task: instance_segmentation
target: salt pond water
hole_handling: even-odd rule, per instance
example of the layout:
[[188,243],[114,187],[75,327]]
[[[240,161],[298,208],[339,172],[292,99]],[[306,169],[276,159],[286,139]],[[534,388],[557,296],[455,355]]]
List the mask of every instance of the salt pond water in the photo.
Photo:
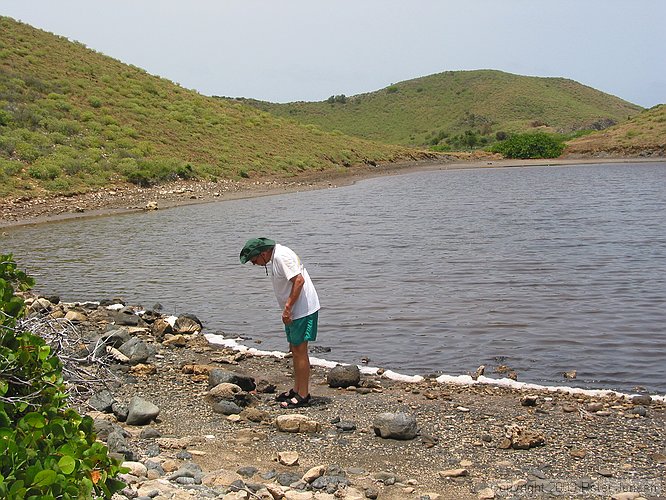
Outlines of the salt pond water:
[[[167,210],[8,229],[0,241],[3,252],[12,251],[20,264],[36,277],[39,291],[60,294],[64,300],[95,300],[119,296],[148,308],[159,302],[169,312],[194,312],[204,323],[207,332],[246,336],[246,344],[266,350],[286,348],[271,284],[262,267],[241,266],[237,256],[246,238],[265,235],[291,247],[301,256],[316,284],[322,304],[319,347],[331,350],[316,355],[330,360],[357,363],[368,357],[371,364],[407,374],[465,374],[485,363],[489,377],[502,364],[516,371],[520,381],[633,391],[637,385],[661,394],[666,393],[666,163],[621,164],[429,171],[371,179],[347,187],[182,207]],[[578,370],[576,380],[562,379],[563,371]]]

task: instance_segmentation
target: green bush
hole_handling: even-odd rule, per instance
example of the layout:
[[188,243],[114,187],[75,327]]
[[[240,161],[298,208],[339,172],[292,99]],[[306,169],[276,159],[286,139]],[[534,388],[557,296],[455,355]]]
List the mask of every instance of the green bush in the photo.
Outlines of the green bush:
[[4,153],[5,155],[9,156],[13,155],[16,145],[16,141],[13,137],[0,135],[0,153]]
[[2,126],[9,125],[12,120],[12,115],[8,112],[4,110],[0,109],[0,126]]
[[561,139],[551,134],[541,132],[534,133],[516,134],[492,146],[491,151],[499,153],[508,158],[518,158],[522,159],[537,158],[552,158],[559,157],[562,153],[564,149],[564,145]]
[[9,182],[13,180],[12,178],[19,175],[23,168],[23,164],[16,160],[7,160],[0,157],[0,178],[5,182]]
[[345,94],[341,94],[339,95],[333,95],[329,97],[326,101],[327,103],[332,104],[339,103],[344,104],[347,102],[347,98]]
[[132,158],[125,158],[119,162],[122,174],[127,181],[142,187],[147,187],[167,181],[173,181],[179,178],[184,179],[191,179],[199,177],[192,166],[193,165],[174,159],[162,158],[158,158],[147,160],[139,160]]
[[15,148],[15,152],[19,159],[28,162],[34,161],[42,155],[38,148],[32,143],[26,142],[21,141],[16,143]]
[[91,107],[95,108],[99,108],[102,106],[102,102],[100,98],[96,96],[90,96],[88,101]]
[[41,159],[28,169],[28,175],[33,178],[39,180],[53,180],[59,177],[62,173],[61,168],[57,165],[50,162],[48,157],[43,157]]
[[122,470],[117,461],[110,457],[105,446],[95,440],[92,418],[79,415],[75,410],[66,407],[67,398],[61,363],[41,337],[20,329],[17,325],[25,310],[24,300],[14,292],[28,289],[34,284],[33,280],[17,268],[11,255],[0,255],[0,498],[12,500],[27,499],[71,499],[110,498],[114,492],[121,490],[126,484],[114,478]]

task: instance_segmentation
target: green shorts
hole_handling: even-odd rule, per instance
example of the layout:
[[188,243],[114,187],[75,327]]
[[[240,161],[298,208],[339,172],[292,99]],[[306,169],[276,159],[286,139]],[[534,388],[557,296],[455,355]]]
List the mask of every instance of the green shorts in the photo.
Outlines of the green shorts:
[[317,337],[318,321],[318,311],[317,311],[307,316],[294,320],[288,325],[284,325],[285,331],[289,344],[296,346],[308,341],[315,341]]

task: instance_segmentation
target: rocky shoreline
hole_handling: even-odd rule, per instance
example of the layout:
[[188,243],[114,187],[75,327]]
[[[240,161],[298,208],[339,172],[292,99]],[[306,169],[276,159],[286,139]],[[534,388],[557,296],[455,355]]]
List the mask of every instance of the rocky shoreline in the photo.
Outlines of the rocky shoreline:
[[595,397],[555,391],[524,391],[489,385],[466,386],[440,383],[432,379],[409,383],[361,373],[355,367],[313,368],[313,404],[298,410],[283,410],[275,401],[275,393],[290,388],[291,360],[244,353],[207,343],[197,318],[187,315],[175,317],[124,305],[118,300],[72,304],[59,303],[58,298],[28,297],[32,323],[47,322],[50,333],[64,327],[78,333],[77,358],[107,369],[106,381],[79,400],[80,410],[94,417],[98,436],[131,470],[124,477],[130,486],[116,498],[167,499],[215,498],[236,499],[463,499],[520,498],[663,498],[666,494],[666,403],[646,396],[630,397],[619,396]]

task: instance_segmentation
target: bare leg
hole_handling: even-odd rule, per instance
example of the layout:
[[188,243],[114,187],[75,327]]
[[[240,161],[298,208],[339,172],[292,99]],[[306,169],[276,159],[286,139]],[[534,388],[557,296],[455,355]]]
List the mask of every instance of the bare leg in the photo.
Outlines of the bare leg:
[[306,397],[309,393],[310,365],[307,342],[303,342],[297,346],[291,345],[290,350],[292,351],[293,357],[294,379],[295,379],[294,388],[300,395],[302,397]]

